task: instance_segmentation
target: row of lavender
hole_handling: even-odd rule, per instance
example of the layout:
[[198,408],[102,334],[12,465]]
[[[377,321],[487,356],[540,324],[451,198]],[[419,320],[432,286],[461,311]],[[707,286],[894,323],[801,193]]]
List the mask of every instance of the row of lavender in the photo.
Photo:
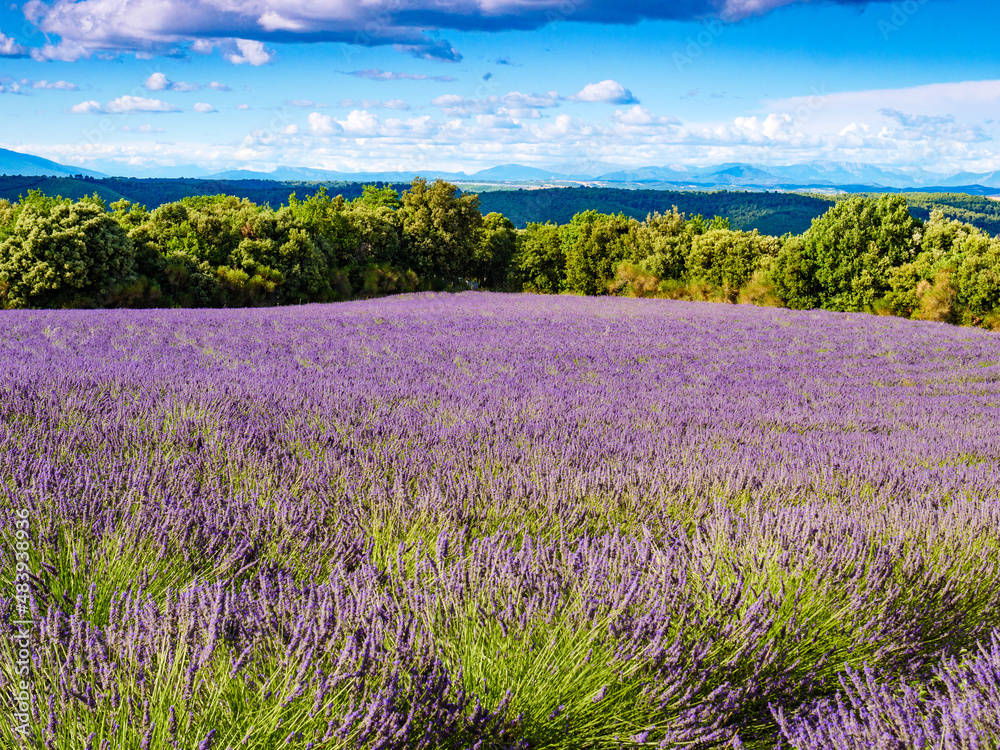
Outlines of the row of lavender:
[[[868,316],[658,301],[469,294],[268,310],[8,312],[0,319],[0,692],[13,717],[26,696],[27,721],[0,722],[3,743],[32,748],[558,748],[599,747],[999,748],[1000,737],[1000,338],[982,331]],[[16,568],[18,512],[27,516],[31,580],[27,612],[19,611]],[[19,674],[20,624],[31,622],[27,675]]]

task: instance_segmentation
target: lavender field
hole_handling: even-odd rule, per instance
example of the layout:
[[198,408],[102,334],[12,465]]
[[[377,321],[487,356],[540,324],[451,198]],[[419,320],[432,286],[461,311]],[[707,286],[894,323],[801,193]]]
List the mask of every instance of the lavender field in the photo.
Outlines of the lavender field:
[[873,316],[664,301],[467,293],[273,309],[7,312],[0,315],[0,649],[0,746],[16,748],[217,748],[802,748],[1000,748],[1000,336],[979,330]]

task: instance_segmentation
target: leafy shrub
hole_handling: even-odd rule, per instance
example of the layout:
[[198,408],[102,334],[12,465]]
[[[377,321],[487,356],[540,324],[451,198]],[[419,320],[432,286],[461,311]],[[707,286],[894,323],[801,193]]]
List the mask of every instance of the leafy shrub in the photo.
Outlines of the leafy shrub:
[[801,255],[814,274],[820,305],[826,309],[850,311],[868,311],[876,299],[884,295],[889,289],[889,270],[913,259],[917,249],[916,240],[920,223],[909,214],[905,199],[896,195],[884,195],[877,198],[857,197],[838,202],[822,216],[816,219],[802,237]]
[[767,281],[773,288],[775,293],[785,306],[794,309],[813,309],[821,306],[820,289],[816,277],[816,262],[807,254],[802,236],[787,235],[781,239],[781,247],[767,271]]
[[629,219],[623,215],[612,216],[600,214],[595,211],[588,211],[577,215],[562,229],[562,241],[565,249],[566,265],[566,290],[579,294],[590,295],[607,294],[613,282],[617,265],[631,254],[630,249],[635,243],[634,232],[638,224],[634,219]]
[[0,244],[0,278],[4,307],[61,307],[82,302],[96,303],[115,286],[133,275],[133,248],[126,233],[106,211],[103,203],[96,197],[75,202],[53,199],[34,192],[14,210],[9,206],[0,209],[0,222],[6,222],[6,236]]
[[565,254],[559,227],[552,223],[542,224],[532,223],[518,234],[516,251],[509,272],[509,285],[516,291],[520,291],[553,294],[561,292],[565,284]]
[[693,238],[691,250],[687,260],[688,275],[693,279],[701,279],[712,285],[726,290],[726,296],[734,300],[740,288],[747,284],[760,265],[762,258],[777,255],[780,243],[776,238],[763,236],[756,231],[750,232],[733,231],[726,229],[713,229]]

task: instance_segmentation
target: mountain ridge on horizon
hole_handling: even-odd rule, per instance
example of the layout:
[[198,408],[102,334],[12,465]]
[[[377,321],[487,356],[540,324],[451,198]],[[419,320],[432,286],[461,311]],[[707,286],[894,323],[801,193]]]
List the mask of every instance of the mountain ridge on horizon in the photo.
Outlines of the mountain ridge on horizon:
[[[804,190],[813,189],[857,191],[861,188],[900,190],[951,188],[984,188],[1000,190],[1000,170],[980,173],[960,172],[950,175],[917,169],[912,172],[857,162],[810,162],[778,166],[733,162],[706,166],[682,165],[623,167],[593,174],[566,172],[519,164],[501,164],[472,173],[428,170],[348,172],[301,167],[278,167],[268,172],[240,169],[211,172],[195,165],[138,170],[126,175],[113,175],[90,169],[65,165],[38,156],[0,148],[0,174],[18,174],[28,176],[71,176],[79,174],[97,178],[116,176],[125,177],[173,179],[260,180],[316,182],[332,181],[355,182],[368,181],[408,183],[419,173],[429,179],[440,178],[459,183],[477,182],[503,184],[578,184],[673,189],[709,189]],[[612,165],[594,163],[591,167]]]

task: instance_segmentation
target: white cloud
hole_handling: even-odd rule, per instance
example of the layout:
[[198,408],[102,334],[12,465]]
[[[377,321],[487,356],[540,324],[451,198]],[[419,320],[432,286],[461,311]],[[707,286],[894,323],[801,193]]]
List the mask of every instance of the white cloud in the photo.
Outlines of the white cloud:
[[82,102],[69,108],[66,112],[75,114],[108,113],[114,114],[134,112],[161,113],[180,111],[175,106],[163,101],[156,99],[126,95],[115,99],[103,105],[93,100]]
[[236,110],[249,110],[250,108],[249,104],[243,103],[236,105]]
[[212,81],[204,87],[211,90],[227,92],[233,90],[227,85],[216,81]]
[[161,72],[157,72],[150,75],[144,83],[144,87],[150,91],[169,91],[188,92],[197,91],[201,88],[198,83],[176,82],[169,80],[166,75]]
[[67,113],[82,114],[101,113],[105,111],[99,102],[93,100],[89,100],[72,106],[66,110]]
[[285,104],[295,107],[307,109],[311,109],[328,108],[329,105],[324,103],[318,103],[311,100],[303,99],[298,99],[294,100],[286,100]]
[[104,107],[109,113],[140,112],[154,112],[158,113],[175,112],[179,111],[177,107],[161,100],[129,95],[116,98]]
[[[822,127],[833,131],[835,122],[839,122],[838,130],[846,122],[877,119],[880,110],[891,110],[926,117],[943,116],[969,121],[981,118],[983,112],[994,111],[1000,107],[1000,79],[947,83],[938,83],[894,89],[877,89],[828,93],[822,90],[816,90],[807,95],[776,100],[767,100],[762,104],[772,111],[785,111],[793,114],[799,122],[808,119]],[[933,124],[925,120],[922,124]]]
[[241,39],[236,39],[235,42],[238,52],[230,52],[225,55],[225,59],[234,64],[248,64],[254,67],[262,66],[272,61],[275,52],[268,50],[260,41]]
[[127,126],[123,126],[119,128],[120,131],[125,132],[145,134],[156,133],[160,133],[164,132],[162,128],[154,126],[150,124],[143,124],[133,127]]
[[[375,108],[394,101],[343,99],[344,111],[306,110],[308,116],[297,126],[288,120],[252,132],[237,143],[201,144],[202,151],[221,168],[265,164],[298,164],[350,171],[395,168],[395,163],[450,169],[446,163],[478,168],[504,162],[549,165],[566,164],[566,171],[584,172],[572,166],[602,162],[632,166],[734,162],[782,164],[816,161],[854,161],[889,167],[917,164],[938,171],[1000,169],[1000,151],[991,138],[1000,136],[1000,121],[981,120],[971,123],[940,109],[903,109],[888,105],[880,95],[875,106],[867,106],[868,97],[859,92],[866,105],[858,118],[832,111],[829,94],[801,98],[794,107],[775,107],[772,101],[752,103],[724,120],[680,121],[665,112],[637,104],[614,108],[614,114],[581,107],[577,116],[557,109],[567,100],[556,93],[529,94],[513,91],[503,95],[472,99],[453,94],[434,98],[435,109],[414,117],[392,116]],[[96,101],[80,103],[73,111],[111,111]],[[154,158],[167,158],[160,149]],[[193,161],[178,155],[181,164]]]
[[338,103],[338,107],[345,108],[378,109],[409,110],[411,107],[407,102],[397,99],[386,100],[364,99],[359,100],[347,99],[343,99]]
[[476,124],[487,129],[494,129],[498,128],[507,129],[512,129],[520,127],[511,117],[508,113],[502,111],[497,114],[481,114],[476,116]]
[[431,104],[440,109],[446,117],[468,117],[479,114],[502,114],[517,119],[537,119],[541,116],[539,109],[558,107],[561,99],[557,92],[551,90],[545,94],[524,94],[514,90],[502,96],[494,95],[480,99],[470,99],[454,94],[441,95],[433,99]]
[[217,112],[216,108],[211,105],[211,104],[199,102],[194,105],[193,108],[194,111],[200,113],[213,113]]
[[346,119],[338,121],[340,126],[346,133],[357,136],[370,136],[378,133],[380,122],[377,116],[365,110],[352,110],[348,115]]
[[313,134],[321,136],[325,135],[329,135],[340,130],[340,128],[330,115],[323,115],[318,112],[311,112],[307,119],[310,129]]
[[499,106],[499,97],[493,96],[486,99],[469,99],[457,94],[447,94],[436,97],[431,100],[431,104],[440,109],[445,116],[451,117],[455,116],[462,117],[467,117],[473,114],[491,112],[496,110]]
[[628,127],[644,128],[655,127],[661,127],[682,124],[676,118],[663,116],[654,115],[650,110],[637,104],[627,110],[616,110],[613,120],[619,124]]
[[379,69],[364,69],[347,72],[347,75],[358,77],[370,80],[385,81],[414,80],[428,80],[438,82],[455,82],[457,79],[451,76],[439,76],[441,75],[430,76],[422,74],[412,74],[403,72],[387,71]]
[[0,31],[0,57],[7,57],[20,58],[28,56],[28,50],[25,46],[20,44]]
[[616,81],[608,79],[597,83],[588,84],[579,92],[570,98],[576,101],[587,102],[599,102],[619,104],[634,104],[639,102],[635,96],[621,84]]
[[27,79],[21,79],[21,85],[30,85],[32,89],[51,90],[78,91],[79,87],[75,84],[63,80],[53,81],[52,82],[45,80],[30,81]]

